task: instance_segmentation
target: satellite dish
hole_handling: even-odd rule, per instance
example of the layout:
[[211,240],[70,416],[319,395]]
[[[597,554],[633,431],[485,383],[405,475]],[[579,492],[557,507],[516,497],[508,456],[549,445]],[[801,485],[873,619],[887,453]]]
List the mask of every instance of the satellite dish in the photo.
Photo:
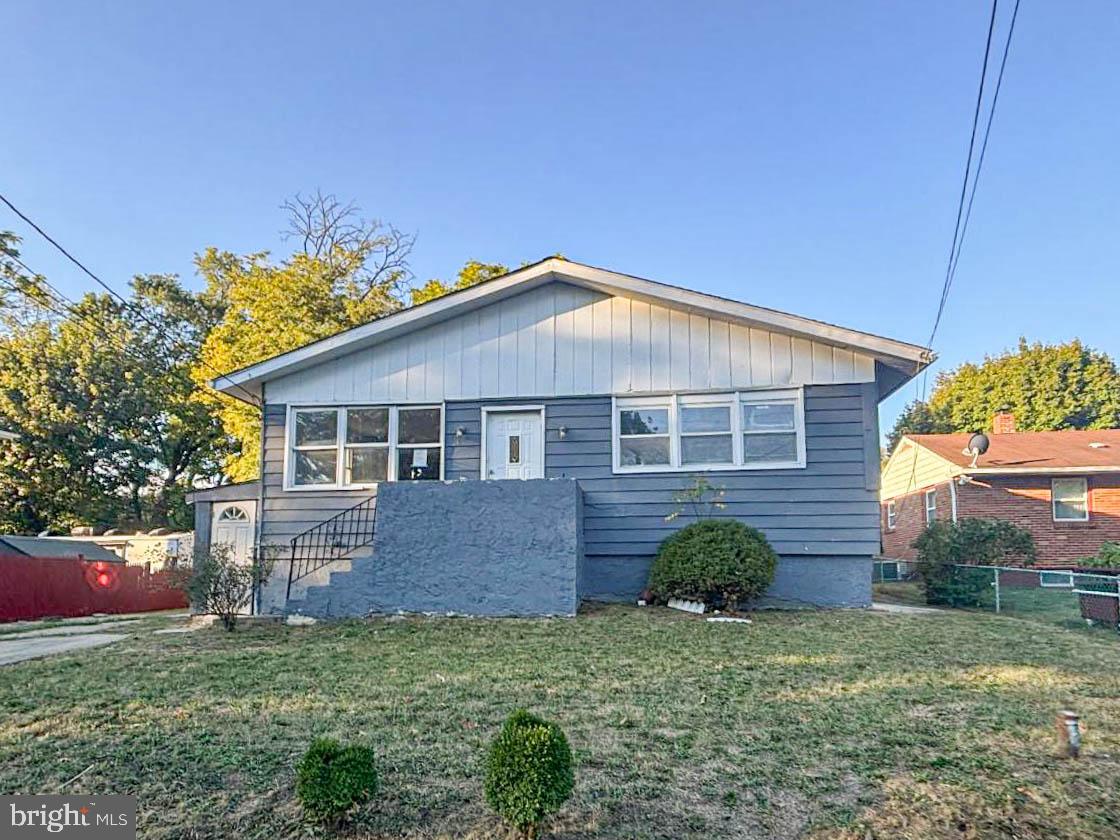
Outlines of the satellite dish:
[[979,457],[988,451],[990,444],[989,438],[983,432],[976,432],[970,438],[962,454],[972,456],[970,467],[975,468]]

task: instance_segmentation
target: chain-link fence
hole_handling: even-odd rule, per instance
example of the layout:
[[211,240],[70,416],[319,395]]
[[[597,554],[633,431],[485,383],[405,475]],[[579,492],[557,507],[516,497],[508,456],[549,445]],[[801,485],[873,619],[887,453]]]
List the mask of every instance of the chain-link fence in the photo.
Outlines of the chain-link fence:
[[911,564],[876,561],[874,575],[875,599],[889,601],[987,611],[1030,619],[1069,628],[1101,627],[1115,630],[1120,629],[1120,579],[1117,575],[1085,573],[1067,570],[962,565],[952,566],[934,580],[928,589],[913,577]]

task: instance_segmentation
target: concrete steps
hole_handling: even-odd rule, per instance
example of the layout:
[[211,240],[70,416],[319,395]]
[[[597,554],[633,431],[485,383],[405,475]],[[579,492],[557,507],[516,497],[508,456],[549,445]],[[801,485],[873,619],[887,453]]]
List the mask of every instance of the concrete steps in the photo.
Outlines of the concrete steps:
[[355,562],[372,557],[372,547],[368,545],[357,548],[345,557],[331,562],[293,583],[284,614],[310,615],[319,617],[329,613],[329,604],[332,592],[346,585],[345,578],[352,570]]

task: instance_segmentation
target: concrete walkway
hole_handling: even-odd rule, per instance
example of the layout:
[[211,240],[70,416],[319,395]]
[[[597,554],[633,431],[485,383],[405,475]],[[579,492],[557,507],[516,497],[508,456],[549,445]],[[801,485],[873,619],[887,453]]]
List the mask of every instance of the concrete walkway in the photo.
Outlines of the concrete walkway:
[[58,636],[33,636],[0,641],[0,666],[71,651],[107,645],[128,638],[126,634],[119,634],[92,632],[80,635]]
[[943,610],[935,608],[914,606],[883,602],[874,602],[871,607],[871,610],[898,614],[909,614],[913,615],[930,614],[944,614]]
[[139,629],[143,619],[158,618],[186,623],[190,613],[181,610],[147,613],[117,614],[67,619],[57,623],[43,621],[0,624],[0,666],[62,653],[107,645],[128,638],[130,633]]

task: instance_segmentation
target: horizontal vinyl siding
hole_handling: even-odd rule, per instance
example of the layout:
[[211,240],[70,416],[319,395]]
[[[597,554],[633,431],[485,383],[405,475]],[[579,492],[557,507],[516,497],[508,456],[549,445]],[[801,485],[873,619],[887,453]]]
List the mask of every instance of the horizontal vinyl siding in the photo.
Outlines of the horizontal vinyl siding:
[[[870,459],[876,475],[868,475],[867,445],[877,456],[877,431],[873,419],[876,407],[872,389],[856,384],[808,387],[805,398],[807,465],[804,469],[717,472],[708,475],[713,483],[726,489],[725,506],[717,515],[737,518],[763,530],[780,555],[869,555],[879,551],[879,519],[877,495],[877,457]],[[663,538],[689,520],[664,521],[675,508],[674,495],[691,483],[693,473],[619,475],[611,474],[611,401],[609,397],[585,397],[546,401],[546,476],[578,478],[584,491],[585,554],[594,556],[651,557]],[[447,405],[447,479],[480,477],[480,401]],[[558,438],[561,425],[569,429],[565,440]],[[456,428],[464,430],[460,439],[455,437]]]
[[357,504],[373,494],[371,490],[336,491],[285,492],[283,488],[283,465],[286,442],[285,430],[286,405],[268,404],[264,409],[263,494],[263,510],[260,527],[262,544],[287,546],[292,537]]
[[278,403],[380,403],[651,392],[819,383],[873,382],[875,378],[874,359],[850,350],[618,296],[614,297],[556,281],[438,324],[268,382],[268,400]]
[[942,483],[959,473],[960,469],[924,448],[909,442],[903,442],[892,456],[883,470],[882,479],[881,498],[885,500],[907,495],[916,491]]

